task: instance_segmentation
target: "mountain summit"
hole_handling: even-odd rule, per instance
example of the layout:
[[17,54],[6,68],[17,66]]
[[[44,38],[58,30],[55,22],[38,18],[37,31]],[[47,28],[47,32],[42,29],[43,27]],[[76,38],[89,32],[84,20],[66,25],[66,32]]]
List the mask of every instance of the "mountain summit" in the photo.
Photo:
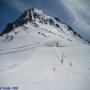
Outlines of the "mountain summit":
[[17,20],[12,23],[9,23],[6,28],[2,33],[3,34],[10,33],[8,32],[13,31],[11,30],[17,27],[21,26],[26,23],[28,22],[33,23],[38,25],[38,23],[45,24],[54,25],[52,26],[60,27],[56,22],[55,24],[55,19],[57,21],[61,21],[57,18],[53,18],[49,16],[43,11],[39,9],[35,8],[31,8],[33,9],[26,10]]
[[[54,17],[52,17],[47,14],[43,11],[39,9],[34,8],[27,10],[17,19],[12,23],[9,23],[5,29],[2,33],[2,35],[4,36],[0,37],[0,41],[5,42],[7,43],[8,48],[9,47],[12,47],[13,49],[13,46],[17,47],[18,46],[34,44],[39,43],[40,45],[44,44],[45,45],[56,45],[54,44],[58,43],[60,47],[61,46],[73,45],[77,43],[87,43],[84,39],[69,26],[61,22],[58,18]],[[4,45],[0,45],[1,47]],[[9,43],[6,42],[11,42]],[[14,45],[13,44],[14,42]],[[12,45],[9,45],[10,44]]]

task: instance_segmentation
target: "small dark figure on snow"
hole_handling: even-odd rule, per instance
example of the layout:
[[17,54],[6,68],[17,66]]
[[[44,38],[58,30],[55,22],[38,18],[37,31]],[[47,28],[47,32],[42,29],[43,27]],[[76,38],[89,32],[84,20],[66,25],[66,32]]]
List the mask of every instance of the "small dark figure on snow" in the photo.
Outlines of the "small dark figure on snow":
[[2,47],[1,49],[0,47],[0,51],[3,51]]
[[57,49],[59,46],[57,42],[56,45]]
[[55,66],[54,68],[53,66],[53,72],[57,71],[56,70]]
[[61,63],[63,63],[63,59],[62,58]]
[[63,52],[62,55],[61,63],[63,63]]
[[72,64],[70,61],[70,66],[71,68]]

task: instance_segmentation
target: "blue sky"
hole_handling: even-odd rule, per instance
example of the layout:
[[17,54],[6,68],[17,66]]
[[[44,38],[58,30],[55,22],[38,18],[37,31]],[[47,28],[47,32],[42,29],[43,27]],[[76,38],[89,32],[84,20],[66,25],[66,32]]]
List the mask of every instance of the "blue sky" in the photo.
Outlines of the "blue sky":
[[90,41],[90,11],[89,13],[90,7],[90,0],[0,0],[0,31],[4,30],[4,29],[7,24],[7,23],[12,22],[24,12],[24,10],[31,8],[38,8],[43,10],[47,12],[49,15],[59,17],[61,20],[70,25],[80,34],[86,39]]

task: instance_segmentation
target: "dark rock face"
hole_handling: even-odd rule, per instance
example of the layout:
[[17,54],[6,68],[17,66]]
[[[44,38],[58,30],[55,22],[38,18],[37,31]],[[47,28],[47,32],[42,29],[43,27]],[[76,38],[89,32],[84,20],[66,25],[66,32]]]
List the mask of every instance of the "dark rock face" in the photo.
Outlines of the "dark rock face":
[[84,38],[76,32],[69,26],[67,25],[68,26],[68,30],[73,32],[73,35],[76,36],[80,37],[82,39]]
[[0,33],[0,36],[2,36],[4,35]]
[[55,20],[59,22],[61,22],[59,18],[55,17],[54,18]]
[[51,25],[55,25],[54,21],[51,19],[49,19],[49,24]]
[[9,33],[11,30],[12,32],[13,26],[12,22],[11,24],[10,22],[6,27],[6,29],[1,33],[4,34]]
[[[9,23],[6,27],[4,31],[1,33],[4,34],[11,32],[14,28],[21,26],[24,26],[22,25],[28,22],[28,21],[32,21],[31,10],[26,10],[17,20],[12,23]],[[29,11],[29,15],[28,13]]]

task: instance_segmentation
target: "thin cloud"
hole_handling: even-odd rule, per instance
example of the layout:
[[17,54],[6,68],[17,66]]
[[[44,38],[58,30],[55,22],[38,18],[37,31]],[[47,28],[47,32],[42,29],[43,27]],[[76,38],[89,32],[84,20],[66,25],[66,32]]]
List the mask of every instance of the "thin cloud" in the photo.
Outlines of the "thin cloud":
[[28,5],[27,5],[23,2],[19,0],[13,0],[10,2],[7,0],[5,1],[14,8],[18,10],[20,12],[22,12],[28,8],[29,8]]
[[[82,31],[82,35],[86,37],[88,39],[89,38],[90,40],[90,14],[89,9],[90,11],[90,4],[89,6],[90,2],[89,0],[62,0],[63,3],[68,10],[72,15],[74,18],[73,23],[73,27],[79,28],[80,32],[79,30],[80,34]],[[87,35],[87,36],[84,35],[88,34]]]

